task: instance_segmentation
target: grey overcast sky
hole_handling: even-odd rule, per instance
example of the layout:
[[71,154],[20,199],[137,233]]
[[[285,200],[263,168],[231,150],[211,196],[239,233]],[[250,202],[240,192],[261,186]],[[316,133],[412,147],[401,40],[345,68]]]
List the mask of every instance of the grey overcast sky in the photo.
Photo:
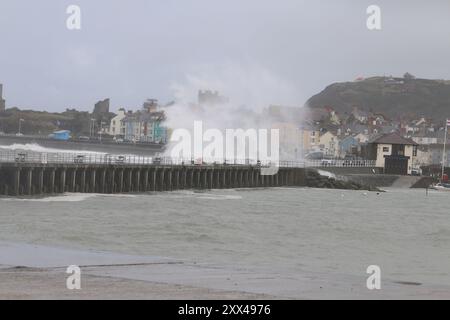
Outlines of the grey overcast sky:
[[[429,78],[450,79],[450,1],[372,0],[209,0],[38,0],[0,0],[0,83],[4,83],[4,95],[9,106],[62,112],[68,106],[90,111],[95,102],[106,97],[111,97],[113,110],[120,106],[137,109],[145,98],[157,98],[164,103],[181,94],[193,97],[197,89],[218,89],[235,100],[244,99],[248,91],[254,96],[262,95],[259,103],[280,103],[300,106],[312,95],[319,92],[332,82],[353,80],[359,76],[388,75],[403,75],[407,70],[418,77]],[[372,4],[380,5],[382,12],[382,31],[369,31],[366,27],[366,8]],[[82,30],[70,32],[66,27],[66,8],[72,4],[79,5],[82,11]]]

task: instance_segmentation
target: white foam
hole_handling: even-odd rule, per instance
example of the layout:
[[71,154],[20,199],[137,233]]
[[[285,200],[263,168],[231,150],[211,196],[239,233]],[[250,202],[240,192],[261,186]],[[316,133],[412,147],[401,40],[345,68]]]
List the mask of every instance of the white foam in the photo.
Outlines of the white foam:
[[321,170],[318,170],[318,173],[322,176],[329,177],[327,178],[332,178],[336,179],[336,175],[330,172]]
[[92,194],[70,193],[66,193],[62,195],[40,198],[29,199],[17,198],[2,198],[1,201],[7,201],[30,202],[79,202],[87,200],[92,198],[99,197],[129,198],[136,197],[135,195],[113,194]]
[[213,200],[241,200],[242,198],[242,196],[233,195],[229,195],[211,194],[203,194],[197,197],[198,199]]
[[14,151],[18,150],[23,151],[37,152],[48,153],[73,153],[94,154],[105,155],[106,153],[90,151],[80,150],[70,150],[51,148],[44,147],[40,145],[35,143],[20,144],[14,143],[16,144],[8,145],[9,146],[4,145],[0,145],[0,149]]

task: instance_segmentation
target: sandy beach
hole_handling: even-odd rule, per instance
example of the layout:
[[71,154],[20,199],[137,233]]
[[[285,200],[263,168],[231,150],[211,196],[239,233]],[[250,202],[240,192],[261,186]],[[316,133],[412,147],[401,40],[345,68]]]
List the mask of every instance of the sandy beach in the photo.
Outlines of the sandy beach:
[[[369,291],[365,286],[365,278],[315,273],[291,275],[266,272],[256,272],[240,268],[233,269],[210,265],[192,264],[166,258],[133,256],[103,252],[84,251],[14,243],[0,243],[0,299],[88,299],[92,300],[103,299],[195,299],[314,299],[392,299],[396,298],[417,299],[450,299],[450,290],[448,286],[430,286],[417,283],[402,283],[389,280],[384,280],[382,290]],[[69,290],[66,286],[66,267],[77,261],[81,264],[81,290]]]
[[[171,283],[133,279],[133,273],[137,270],[145,274],[152,274],[155,268],[173,265],[182,265],[182,263],[161,258],[128,256],[124,255],[98,252],[81,251],[21,244],[3,243],[0,246],[0,299],[6,300],[19,299],[35,299],[39,300],[52,299],[160,299],[164,300],[175,299],[274,299],[271,295],[242,292],[235,290],[221,290]],[[81,290],[67,290],[66,281],[68,276],[65,265],[70,265],[69,261],[78,261],[82,263]],[[111,274],[118,271],[120,275],[115,276]]]

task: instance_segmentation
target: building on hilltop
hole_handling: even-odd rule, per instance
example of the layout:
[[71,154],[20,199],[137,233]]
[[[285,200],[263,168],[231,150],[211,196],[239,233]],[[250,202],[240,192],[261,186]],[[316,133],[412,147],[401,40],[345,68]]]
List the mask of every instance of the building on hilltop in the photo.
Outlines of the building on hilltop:
[[110,100],[108,97],[107,99],[100,101],[95,104],[93,113],[96,115],[104,115],[109,113],[110,107]]
[[225,97],[220,95],[218,91],[214,91],[208,90],[204,91],[200,90],[198,94],[198,104],[201,106],[213,106],[217,105],[226,104],[229,102],[229,99]]
[[158,100],[156,99],[148,99],[144,102],[143,107],[143,109],[147,112],[149,113],[156,112],[158,108]]

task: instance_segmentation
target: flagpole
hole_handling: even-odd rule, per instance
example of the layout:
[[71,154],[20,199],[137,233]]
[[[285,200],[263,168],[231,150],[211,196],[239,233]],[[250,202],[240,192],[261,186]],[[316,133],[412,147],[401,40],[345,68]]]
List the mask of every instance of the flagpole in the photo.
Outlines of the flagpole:
[[446,144],[447,140],[448,122],[449,122],[448,119],[446,119],[445,128],[444,142],[443,149],[442,164],[441,181],[442,183],[443,181],[443,179],[445,171],[445,166]]

